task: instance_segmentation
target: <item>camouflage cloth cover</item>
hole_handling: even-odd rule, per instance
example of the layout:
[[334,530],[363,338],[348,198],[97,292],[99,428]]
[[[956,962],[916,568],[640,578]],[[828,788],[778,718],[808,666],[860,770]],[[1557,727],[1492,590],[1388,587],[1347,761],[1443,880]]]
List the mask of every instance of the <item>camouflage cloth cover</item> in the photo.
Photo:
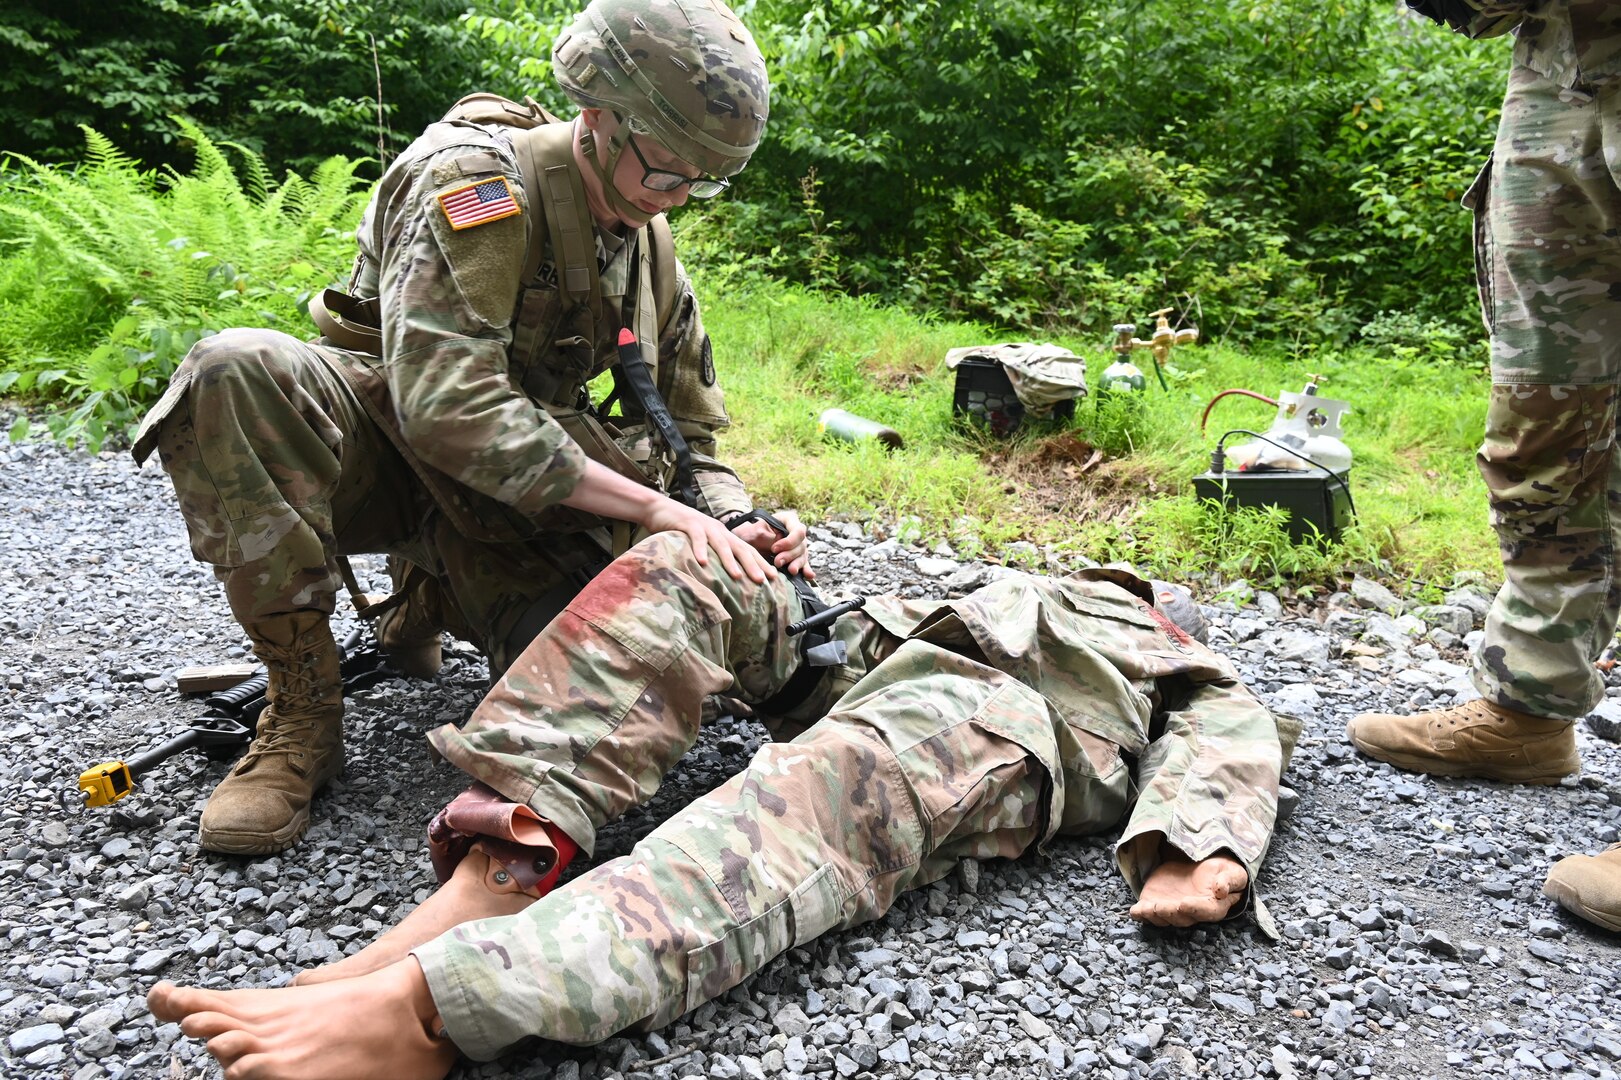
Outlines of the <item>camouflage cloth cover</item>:
[[[1120,869],[1134,891],[1158,862],[1160,835],[1197,860],[1225,850],[1244,863],[1253,880],[1273,834],[1278,778],[1292,743],[1218,656],[1194,642],[1140,598],[1147,584],[1116,570],[1060,581],[1014,574],[954,602],[878,598],[835,625],[851,656],[787,716],[764,718],[776,737],[741,774],[669,819],[628,855],[598,866],[514,917],[470,922],[416,950],[443,1022],[462,1052],[486,1060],[528,1035],[588,1044],[632,1025],[656,1028],[732,987],[787,948],[881,916],[900,893],[936,880],[965,858],[1015,857],[1055,837],[1125,828],[1117,847]],[[800,607],[786,578],[756,585],[698,565],[683,536],[661,533],[616,560],[523,653],[462,730],[447,725],[429,734],[435,749],[470,775],[554,822],[590,852],[599,826],[647,799],[696,738],[703,696],[721,691],[758,703],[782,688],[802,660],[785,627]]]
[[1517,4],[1509,0],[1483,4],[1483,18],[1489,18],[1492,11],[1505,11],[1519,6],[1525,14],[1516,27],[1515,62],[1542,75],[1559,88],[1604,86],[1621,79],[1621,5],[1611,0],[1538,0]]
[[1472,39],[1492,38],[1513,31],[1516,35],[1515,62],[1543,76],[1559,88],[1602,85],[1621,76],[1621,6],[1610,0],[1427,0],[1409,5],[1431,18],[1443,21]]
[[1621,253],[1613,234],[1621,213],[1621,161],[1612,156],[1621,139],[1621,81],[1613,77],[1621,60],[1621,4],[1572,1],[1531,5],[1520,35],[1492,157],[1464,201],[1476,209],[1476,250],[1483,312],[1491,337],[1492,387],[1484,440],[1478,458],[1503,559],[1505,580],[1488,617],[1472,678],[1484,697],[1544,717],[1578,719],[1602,698],[1603,683],[1592,664],[1615,630],[1621,595],[1615,559],[1621,539],[1621,461],[1616,453],[1617,388],[1621,378]]
[[973,358],[995,362],[1002,366],[1020,402],[1032,418],[1041,419],[1049,416],[1054,405],[1086,395],[1085,362],[1067,349],[1046,343],[1012,343],[951,349],[946,355],[946,366],[954,370],[964,359]]
[[746,28],[730,9],[716,0],[594,0],[553,45],[553,72],[563,90],[579,105],[606,109],[635,119],[637,130],[649,133],[679,157],[709,175],[725,177],[741,171],[761,139],[768,114],[769,87],[763,58]]

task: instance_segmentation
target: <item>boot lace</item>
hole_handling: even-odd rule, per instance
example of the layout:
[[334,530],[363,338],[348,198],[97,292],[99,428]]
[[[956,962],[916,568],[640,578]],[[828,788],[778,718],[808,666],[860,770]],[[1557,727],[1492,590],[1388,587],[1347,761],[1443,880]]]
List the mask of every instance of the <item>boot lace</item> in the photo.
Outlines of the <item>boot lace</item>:
[[237,767],[241,768],[269,755],[285,755],[293,759],[289,764],[297,768],[315,734],[314,720],[308,713],[319,704],[319,685],[315,661],[293,649],[262,648],[259,655],[268,665],[276,665],[280,677],[275,680],[275,693],[257,726],[255,739]]

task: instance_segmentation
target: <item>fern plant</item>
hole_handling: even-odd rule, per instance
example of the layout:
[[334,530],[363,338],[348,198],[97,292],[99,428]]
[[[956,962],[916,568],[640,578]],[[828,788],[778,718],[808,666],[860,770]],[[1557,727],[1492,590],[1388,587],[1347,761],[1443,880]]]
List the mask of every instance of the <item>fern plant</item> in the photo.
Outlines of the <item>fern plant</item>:
[[[302,337],[307,331],[307,301],[312,292],[341,277],[353,251],[353,232],[367,192],[355,173],[362,161],[332,157],[306,178],[290,172],[276,183],[258,156],[235,144],[213,142],[193,123],[177,118],[179,132],[195,149],[192,171],[146,170],[99,133],[87,127],[85,159],[74,169],[56,168],[17,154],[0,182],[0,392],[21,393],[51,408],[45,423],[56,437],[98,449],[107,438],[125,435],[143,409],[160,394],[174,368],[194,341],[229,326],[272,326]],[[12,439],[24,438],[31,428],[25,417],[12,428]]]

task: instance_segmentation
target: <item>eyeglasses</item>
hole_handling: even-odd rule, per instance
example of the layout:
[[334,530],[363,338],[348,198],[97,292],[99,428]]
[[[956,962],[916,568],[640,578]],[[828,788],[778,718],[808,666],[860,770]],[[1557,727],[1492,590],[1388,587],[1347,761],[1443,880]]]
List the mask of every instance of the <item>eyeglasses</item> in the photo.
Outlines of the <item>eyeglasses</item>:
[[648,161],[639,147],[635,133],[627,133],[629,146],[644,169],[642,184],[647,189],[660,192],[668,192],[676,190],[683,185],[688,185],[690,197],[701,199],[711,198],[728,189],[730,184],[727,179],[703,176],[693,177],[669,170],[655,168]]

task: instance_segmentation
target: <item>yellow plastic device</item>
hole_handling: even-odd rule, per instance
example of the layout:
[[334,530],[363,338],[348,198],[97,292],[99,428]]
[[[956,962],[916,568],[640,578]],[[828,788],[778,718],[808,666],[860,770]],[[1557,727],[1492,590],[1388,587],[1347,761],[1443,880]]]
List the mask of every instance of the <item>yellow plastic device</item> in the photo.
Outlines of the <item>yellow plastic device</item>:
[[134,790],[134,779],[128,766],[123,761],[113,761],[96,766],[81,773],[78,782],[78,787],[84,794],[83,804],[86,808],[106,806],[125,797]]

